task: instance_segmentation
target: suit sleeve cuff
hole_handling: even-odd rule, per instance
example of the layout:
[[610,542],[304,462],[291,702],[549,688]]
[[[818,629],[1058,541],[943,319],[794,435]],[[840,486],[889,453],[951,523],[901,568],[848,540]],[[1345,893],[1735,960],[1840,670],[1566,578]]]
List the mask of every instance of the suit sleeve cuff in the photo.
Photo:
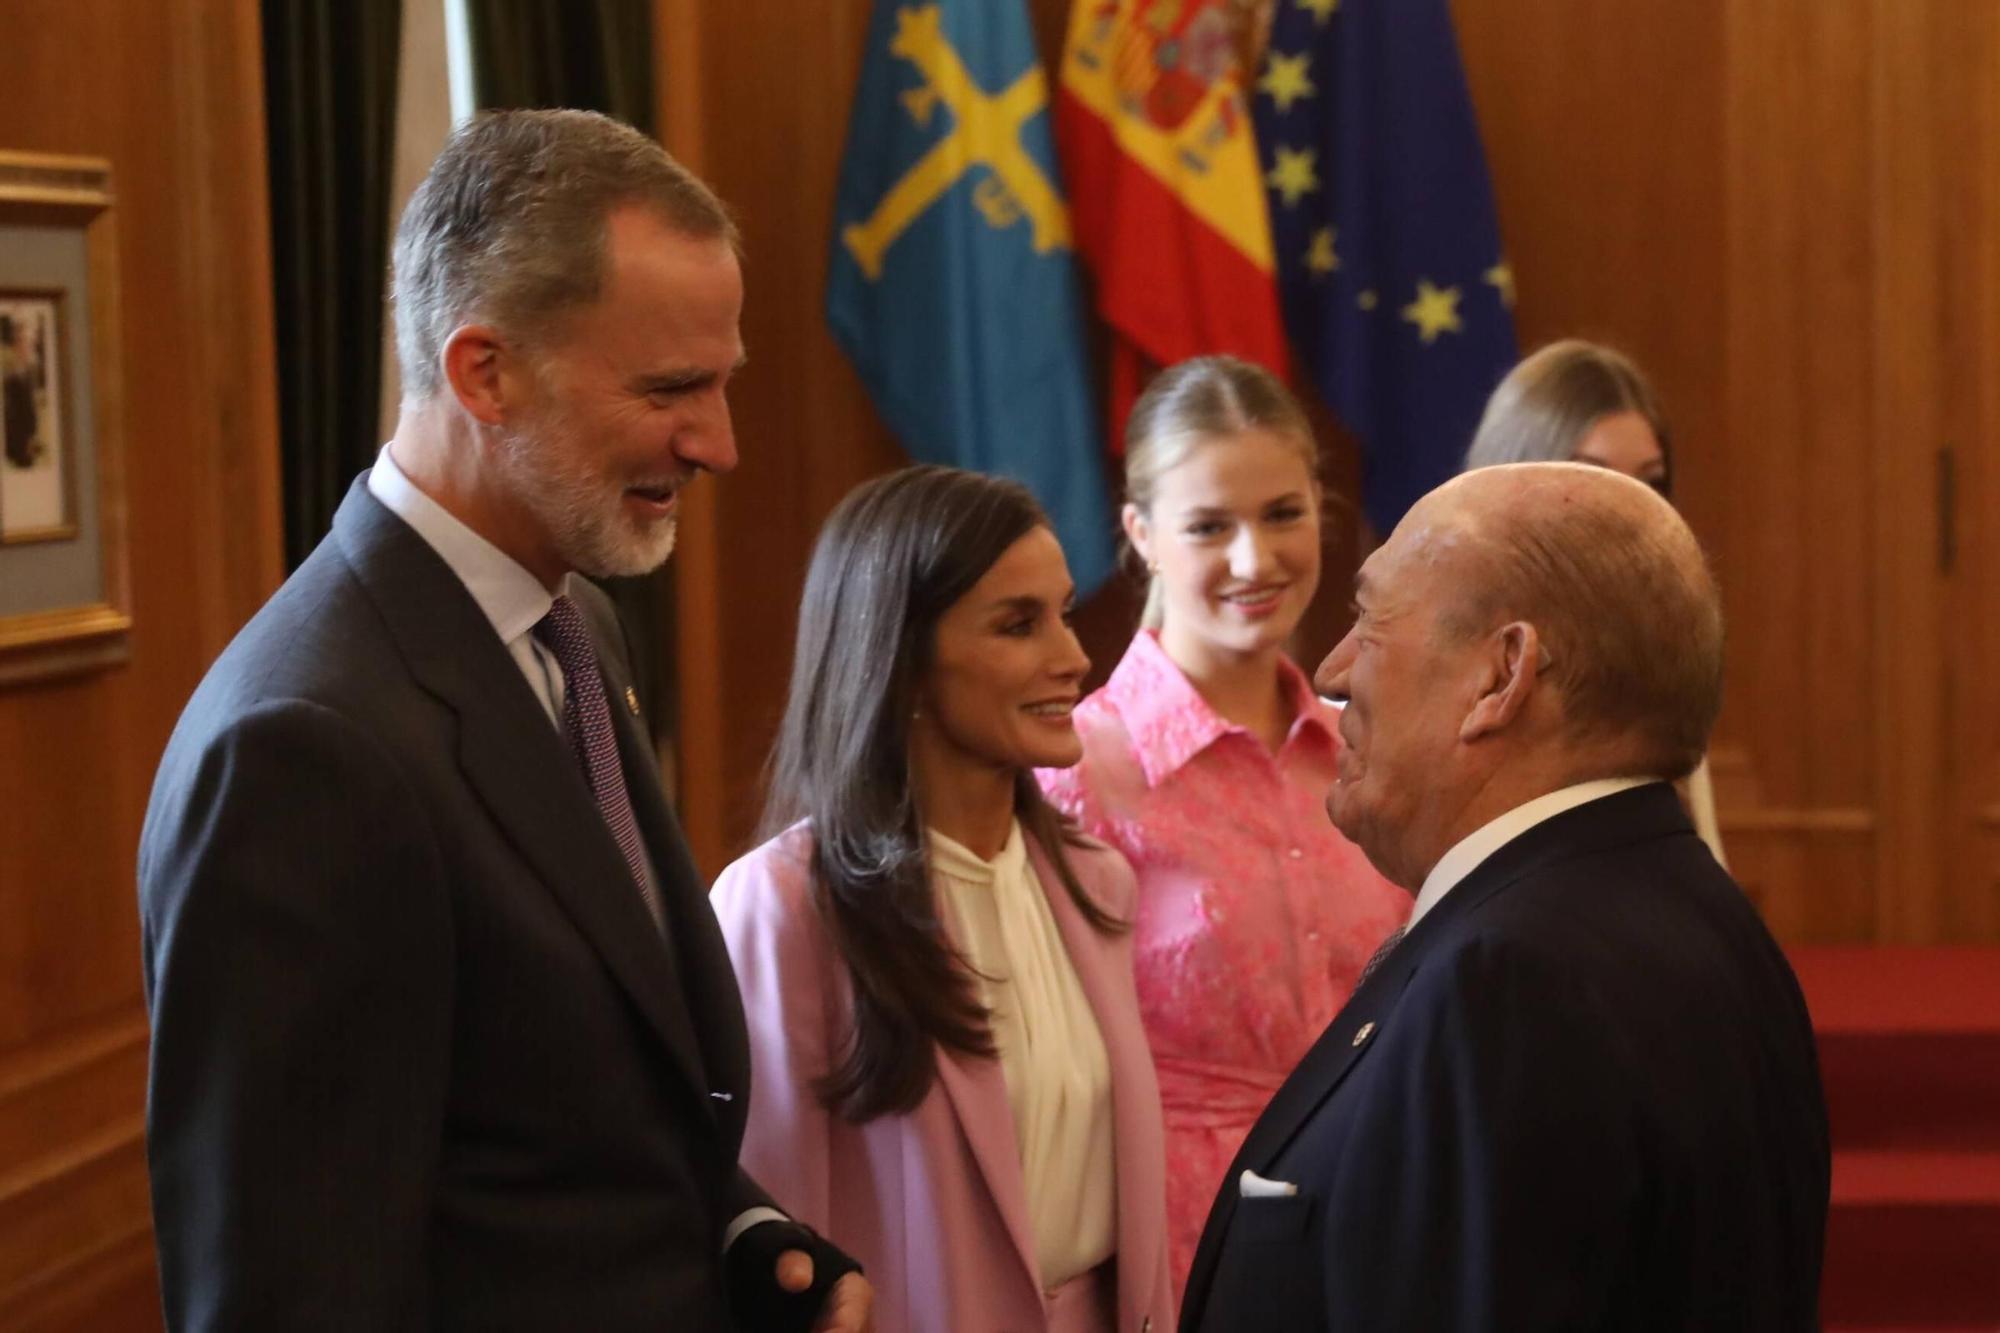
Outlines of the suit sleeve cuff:
[[748,1209],[737,1216],[725,1230],[722,1245],[725,1254],[739,1237],[753,1226],[770,1221],[786,1222],[791,1220],[786,1214],[774,1208],[758,1206]]

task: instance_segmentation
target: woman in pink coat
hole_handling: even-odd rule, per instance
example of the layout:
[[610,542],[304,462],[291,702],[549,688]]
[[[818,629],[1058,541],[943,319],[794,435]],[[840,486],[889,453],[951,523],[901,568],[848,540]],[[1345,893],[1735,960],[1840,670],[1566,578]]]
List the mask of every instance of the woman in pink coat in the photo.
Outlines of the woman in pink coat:
[[1187,1272],[1211,1202],[1249,1127],[1351,992],[1369,957],[1410,912],[1411,897],[1385,880],[1330,823],[1323,804],[1336,778],[1339,713],[1319,699],[1284,649],[1319,585],[1322,499],[1315,440],[1296,400],[1267,372],[1230,357],[1185,362],[1159,374],[1136,404],[1127,430],[1125,525],[1128,539],[1152,575],[1144,624],[1107,683],[1076,710],[1084,760],[1041,774],[1050,799],[1089,832],[1126,854],[1141,890],[1135,928],[1137,987],[1162,1089],[1167,1132],[1169,1218],[1177,1293]]
[[1132,876],[1120,856],[1072,832],[1041,796],[1030,770],[1075,762],[1081,750],[1070,717],[1088,663],[1066,621],[1073,590],[1059,545],[1032,497],[1015,484],[945,468],[915,467],[861,486],[828,519],[808,572],[789,704],[775,758],[765,843],[725,870],[712,895],[746,1005],[754,1073],[742,1162],[793,1215],[831,1237],[867,1268],[881,1333],[1163,1333],[1175,1323],[1166,1244],[1161,1108],[1131,975]]

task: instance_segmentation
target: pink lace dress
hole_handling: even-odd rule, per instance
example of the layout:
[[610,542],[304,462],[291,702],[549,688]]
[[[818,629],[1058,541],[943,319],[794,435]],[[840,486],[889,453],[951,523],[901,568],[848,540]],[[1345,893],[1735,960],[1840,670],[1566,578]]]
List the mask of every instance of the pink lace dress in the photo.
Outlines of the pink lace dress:
[[1050,800],[1128,858],[1139,879],[1134,965],[1142,1013],[1158,1073],[1165,1111],[1168,1215],[1176,1291],[1183,1286],[1204,1221],[1231,1159],[1271,1096],[1347,999],[1367,958],[1410,913],[1411,896],[1383,879],[1329,821],[1322,804],[1335,776],[1338,713],[1315,697],[1303,673],[1288,660],[1280,666],[1295,701],[1295,723],[1275,757],[1257,738],[1214,713],[1148,632],[1136,637],[1106,685],[1080,703],[1075,715],[1086,753],[1078,767],[1037,772]]

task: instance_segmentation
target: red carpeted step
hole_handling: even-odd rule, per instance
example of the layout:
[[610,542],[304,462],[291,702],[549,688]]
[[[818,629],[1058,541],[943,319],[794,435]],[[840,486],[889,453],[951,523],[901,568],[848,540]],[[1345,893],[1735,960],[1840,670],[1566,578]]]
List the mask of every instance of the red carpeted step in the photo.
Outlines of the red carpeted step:
[[1835,1150],[1822,1313],[1828,1329],[2000,1333],[2000,948],[1831,947],[1790,951],[1817,1030]]
[[1981,946],[1842,946],[1795,946],[1787,950],[1818,1028],[1841,1033],[1936,1031],[2000,1035],[2000,948]]
[[1919,1206],[1964,1206],[2000,1209],[2000,1151],[1973,1152],[1963,1151],[1851,1150],[1837,1148],[1833,1160],[1832,1203],[1834,1207],[1892,1204]]
[[1790,951],[1814,1019],[1835,1144],[1844,1148],[1931,1148],[2000,1149],[2000,948],[1818,947]]
[[2000,1036],[1918,1031],[1876,1035],[1834,1032],[1819,1033],[1821,1067],[1835,1144],[1860,1148],[2000,1149]]
[[1836,1204],[1829,1215],[1826,1267],[1822,1288],[1822,1318],[1832,1325],[1966,1325],[2000,1329],[2000,1206],[1951,1203],[1917,1203],[1902,1201]]
[[1825,1320],[1845,1324],[1967,1324],[2000,1329],[2000,1152],[1835,1150],[1822,1311]]

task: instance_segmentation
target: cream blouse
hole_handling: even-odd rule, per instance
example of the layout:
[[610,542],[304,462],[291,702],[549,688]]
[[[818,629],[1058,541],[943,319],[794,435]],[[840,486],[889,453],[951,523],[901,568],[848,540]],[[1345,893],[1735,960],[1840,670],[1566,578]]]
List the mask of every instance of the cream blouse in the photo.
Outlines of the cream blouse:
[[999,857],[990,863],[934,829],[929,833],[930,875],[955,928],[955,938],[980,981],[1008,1094],[1025,1177],[1027,1206],[1042,1281],[1050,1290],[1112,1258],[1116,1245],[1116,1188],[1109,1062],[1100,1030],[1068,954],[1016,822]]

